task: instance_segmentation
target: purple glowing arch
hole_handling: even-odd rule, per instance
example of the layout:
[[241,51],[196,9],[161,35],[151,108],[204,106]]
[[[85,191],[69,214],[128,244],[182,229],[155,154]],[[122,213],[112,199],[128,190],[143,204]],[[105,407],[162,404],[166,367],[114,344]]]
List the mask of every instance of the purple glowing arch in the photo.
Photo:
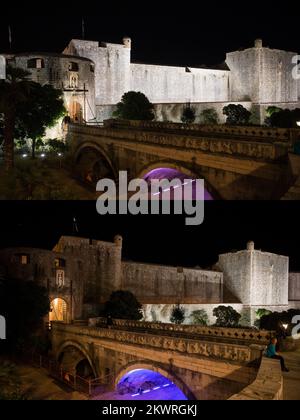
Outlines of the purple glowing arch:
[[[151,180],[161,180],[166,179],[170,181],[174,179],[179,179],[182,183],[182,185],[185,185],[185,182],[190,180],[192,183],[195,178],[180,171],[176,169],[170,168],[157,168],[153,170],[152,170],[146,174],[143,178],[145,180],[150,184]],[[205,188],[204,193],[204,197],[205,201],[211,201],[215,199],[213,197]],[[193,198],[196,197],[196,191],[193,189]],[[195,186],[194,188],[196,188],[196,183]]]
[[173,380],[167,378],[158,372],[146,369],[136,369],[126,373],[119,382],[117,386],[117,392],[121,395],[126,396],[126,400],[170,400],[183,401],[188,399],[184,394],[172,381]]

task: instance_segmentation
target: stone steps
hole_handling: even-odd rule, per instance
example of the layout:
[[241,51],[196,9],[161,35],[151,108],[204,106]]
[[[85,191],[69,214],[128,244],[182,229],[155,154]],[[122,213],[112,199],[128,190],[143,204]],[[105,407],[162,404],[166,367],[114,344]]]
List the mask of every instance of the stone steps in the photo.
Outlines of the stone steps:
[[296,180],[295,182],[289,189],[286,193],[281,199],[282,200],[300,200],[300,175]]

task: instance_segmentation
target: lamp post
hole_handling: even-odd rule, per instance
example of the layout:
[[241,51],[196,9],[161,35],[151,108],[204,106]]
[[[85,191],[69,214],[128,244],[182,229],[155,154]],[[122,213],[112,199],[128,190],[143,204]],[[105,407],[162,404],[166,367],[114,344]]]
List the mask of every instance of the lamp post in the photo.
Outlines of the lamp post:
[[62,166],[62,160],[63,154],[62,153],[58,153],[59,163],[59,167],[61,170]]
[[282,323],[282,327],[284,332],[283,339],[286,339],[287,337],[287,331],[289,326],[290,325],[286,323]]

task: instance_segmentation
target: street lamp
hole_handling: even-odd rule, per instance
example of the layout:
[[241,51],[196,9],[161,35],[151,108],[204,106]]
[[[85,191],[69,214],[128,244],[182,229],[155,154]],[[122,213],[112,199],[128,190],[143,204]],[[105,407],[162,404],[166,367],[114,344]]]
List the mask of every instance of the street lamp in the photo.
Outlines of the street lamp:
[[63,155],[60,151],[58,154],[59,160],[59,167],[61,170],[62,166],[62,159]]
[[296,123],[299,128],[300,126],[300,121],[297,121]]
[[287,330],[289,325],[287,324],[282,324],[283,328],[286,330]]

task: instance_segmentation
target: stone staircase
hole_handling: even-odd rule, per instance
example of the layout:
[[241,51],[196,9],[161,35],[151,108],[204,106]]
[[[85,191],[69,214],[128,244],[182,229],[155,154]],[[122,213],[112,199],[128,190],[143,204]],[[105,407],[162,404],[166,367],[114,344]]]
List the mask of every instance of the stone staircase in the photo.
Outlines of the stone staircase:
[[282,200],[300,200],[300,156],[298,155],[293,154],[289,154],[289,160],[292,176],[293,176],[295,180],[288,190],[281,199]]

